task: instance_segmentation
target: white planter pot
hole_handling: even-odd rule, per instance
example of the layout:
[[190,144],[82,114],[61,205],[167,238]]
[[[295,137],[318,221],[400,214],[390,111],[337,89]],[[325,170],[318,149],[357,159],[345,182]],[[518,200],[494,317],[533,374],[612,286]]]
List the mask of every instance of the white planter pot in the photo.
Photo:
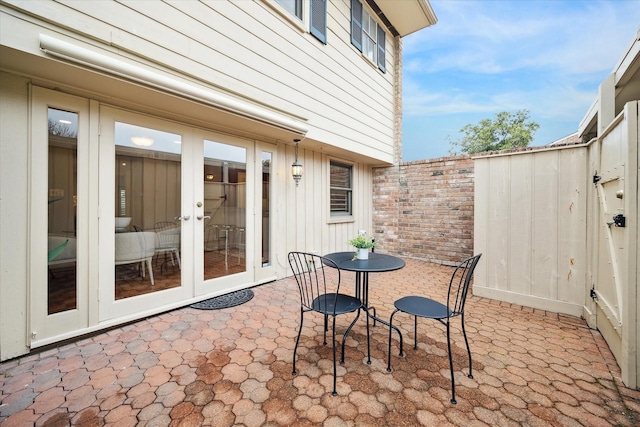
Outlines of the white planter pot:
[[357,251],[357,259],[365,260],[368,259],[369,255],[369,249],[367,248],[358,248]]

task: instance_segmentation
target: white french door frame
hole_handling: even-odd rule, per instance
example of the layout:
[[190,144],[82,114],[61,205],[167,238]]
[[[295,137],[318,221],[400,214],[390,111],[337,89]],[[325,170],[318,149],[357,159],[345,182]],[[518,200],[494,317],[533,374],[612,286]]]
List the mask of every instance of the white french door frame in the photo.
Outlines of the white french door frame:
[[[209,297],[228,293],[237,290],[245,288],[253,283],[254,277],[254,249],[248,238],[255,233],[253,200],[255,192],[255,186],[250,178],[256,174],[254,164],[254,141],[202,129],[195,129],[192,144],[194,150],[191,164],[193,175],[192,180],[194,197],[190,207],[194,211],[195,235],[194,243],[195,283],[195,296],[200,299],[205,295]],[[246,257],[245,262],[246,268],[244,272],[219,277],[207,280],[204,279],[204,241],[206,221],[204,217],[207,214],[204,209],[204,145],[205,140],[211,141],[245,149],[246,156],[246,187],[245,232],[246,246],[245,251]]]
[[[189,300],[194,293],[194,279],[193,270],[188,264],[193,257],[193,212],[190,202],[193,198],[193,187],[188,184],[192,178],[192,172],[187,163],[192,156],[189,141],[193,132],[192,128],[166,120],[142,115],[103,105],[100,109],[100,143],[99,224],[100,253],[99,258],[100,271],[99,284],[99,322],[106,322],[116,318],[125,320],[135,318],[180,306],[182,301]],[[114,267],[115,241],[114,237],[115,231],[115,126],[116,122],[126,123],[180,135],[182,143],[181,156],[181,218],[188,218],[181,221],[181,286],[122,299],[115,300],[115,271]],[[154,195],[144,195],[149,198]]]
[[[97,115],[97,111],[90,110],[90,103],[87,99],[35,86],[31,86],[31,130],[29,174],[31,186],[29,196],[29,251],[28,258],[30,262],[29,287],[29,342],[31,349],[77,335],[78,330],[86,329],[90,325],[89,310],[89,296],[98,285],[91,279],[96,277],[95,271],[90,271],[90,250],[89,239],[92,223],[90,211],[91,190],[97,181],[89,172],[97,168],[97,153],[91,143],[90,115]],[[48,111],[49,107],[78,114],[77,151],[77,222],[76,245],[77,249],[76,266],[76,308],[48,315],[48,268],[47,264],[48,234],[48,198],[49,194],[48,169],[49,142]]]
[[[29,287],[29,317],[30,345],[33,349],[105,327],[130,321],[197,301],[275,279],[274,213],[270,213],[270,248],[271,266],[262,267],[262,189],[261,152],[266,151],[272,154],[270,209],[275,207],[277,150],[275,145],[214,132],[165,119],[129,111],[88,99],[33,86],[31,112],[33,129],[30,144],[30,176],[32,185],[29,192],[30,232],[29,257],[31,261]],[[115,122],[127,123],[181,135],[181,216],[190,218],[181,222],[181,286],[119,300],[115,300],[115,238]],[[48,107],[79,113],[77,156],[77,308],[52,315],[47,314],[47,257],[48,135]],[[201,204],[204,196],[203,180],[204,152],[203,143],[205,139],[244,148],[246,152],[246,189],[245,232],[246,242],[245,271],[205,281],[203,277],[204,221],[197,219],[205,214]]]
[[[252,253],[255,254],[255,280],[257,284],[269,282],[277,278],[275,246],[274,242],[276,226],[275,221],[275,210],[277,194],[275,190],[276,181],[277,159],[277,146],[272,144],[256,142],[255,146],[254,177],[255,196],[253,203],[255,214],[255,231],[253,241],[253,248]],[[270,184],[268,189],[269,211],[269,219],[266,223],[263,221],[262,206],[264,196],[263,192],[264,190],[262,172],[262,153],[268,153],[271,155],[270,174]],[[270,261],[270,265],[264,266],[262,262],[263,232],[263,226],[269,227],[268,233],[269,239],[268,248]]]

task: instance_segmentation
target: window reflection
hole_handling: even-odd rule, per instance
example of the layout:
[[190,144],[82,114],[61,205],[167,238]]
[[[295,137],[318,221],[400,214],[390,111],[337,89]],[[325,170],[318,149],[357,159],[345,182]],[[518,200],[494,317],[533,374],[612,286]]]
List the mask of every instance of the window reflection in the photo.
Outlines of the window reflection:
[[115,126],[115,234],[115,263],[116,275],[115,298],[121,299],[181,286],[181,235],[180,222],[176,219],[180,216],[181,204],[181,136],[176,134],[116,121]]

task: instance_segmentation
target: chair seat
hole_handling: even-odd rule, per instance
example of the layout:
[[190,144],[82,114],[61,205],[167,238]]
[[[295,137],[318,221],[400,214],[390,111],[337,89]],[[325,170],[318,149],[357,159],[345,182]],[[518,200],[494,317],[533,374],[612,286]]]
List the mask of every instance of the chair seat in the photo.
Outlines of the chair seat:
[[426,318],[439,319],[447,318],[447,306],[439,302],[426,297],[416,296],[407,296],[397,300],[394,304],[397,309],[403,312],[413,315]]
[[[446,326],[447,348],[448,352],[452,395],[450,402],[456,404],[455,387],[451,339],[450,318],[459,317],[469,360],[469,378],[473,378],[472,371],[472,358],[464,323],[464,308],[474,270],[481,256],[479,254],[461,261],[453,272],[449,284],[446,305],[430,298],[418,296],[406,296],[399,299],[394,302],[396,309],[391,315],[389,322],[390,327],[389,332],[388,361],[387,371],[391,373],[391,343],[392,337],[391,330],[394,315],[400,311],[414,316],[414,349],[418,350],[418,322],[417,317],[434,319]],[[400,355],[403,356],[402,345],[402,335],[400,335]]]
[[[343,294],[338,294],[338,297],[336,301],[335,293],[328,293],[315,298],[312,304],[313,310],[324,314],[331,315],[335,314],[338,315],[353,312],[362,307],[361,301],[355,297]],[[335,312],[334,310],[334,299],[336,302]]]

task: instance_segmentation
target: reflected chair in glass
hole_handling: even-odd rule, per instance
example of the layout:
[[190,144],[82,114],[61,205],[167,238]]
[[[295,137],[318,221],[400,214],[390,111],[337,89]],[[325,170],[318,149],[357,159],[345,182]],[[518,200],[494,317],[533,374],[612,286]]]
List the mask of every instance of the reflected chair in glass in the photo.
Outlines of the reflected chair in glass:
[[[211,217],[207,222],[205,226],[206,233],[205,240],[205,246],[204,250],[207,252],[218,251],[220,248],[220,225],[213,223]],[[211,246],[213,241],[215,241],[215,246]]]
[[[464,324],[465,308],[466,299],[474,270],[481,256],[481,254],[463,260],[456,268],[451,277],[448,290],[446,305],[433,299],[420,296],[406,296],[395,301],[394,305],[396,309],[391,313],[389,324],[393,326],[393,319],[395,314],[400,311],[414,316],[414,350],[417,350],[417,317],[433,319],[443,324],[446,328],[447,342],[450,370],[452,394],[451,403],[456,404],[452,353],[451,349],[450,320],[455,317],[460,317],[462,330],[467,349],[469,364],[469,378],[473,378],[472,373],[472,358]],[[388,363],[387,371],[391,372],[391,326],[389,330]],[[403,356],[402,342],[400,340],[400,355]]]
[[155,251],[157,255],[164,254],[165,256],[169,255],[172,266],[175,266],[176,260],[180,270],[181,268],[179,251],[180,247],[180,228],[177,223],[169,221],[163,221],[155,223],[156,241],[156,247]]
[[127,264],[140,263],[142,277],[145,278],[145,263],[148,268],[151,285],[155,285],[152,267],[152,258],[155,252],[155,233],[151,232],[126,232],[124,233],[115,233],[115,266]]
[[[340,270],[333,261],[318,255],[302,252],[290,252],[287,257],[298,286],[300,299],[300,326],[297,336],[293,354],[293,367],[292,374],[296,376],[296,355],[303,326],[304,314],[311,311],[324,315],[324,345],[327,345],[326,338],[328,327],[328,316],[332,317],[333,381],[333,388],[332,395],[337,395],[336,386],[337,369],[335,340],[336,318],[339,315],[357,312],[355,318],[351,323],[344,334],[342,344],[342,355],[344,359],[344,343],[348,334],[359,317],[360,311],[363,306],[362,302],[356,297],[340,293]],[[331,274],[325,271],[325,268],[330,268]],[[367,327],[367,336],[369,331]]]
[[75,264],[76,254],[76,245],[75,238],[70,238],[59,236],[48,235],[48,251],[47,255],[49,275],[53,278],[55,278],[52,268],[53,265]]
[[236,227],[234,230],[234,238],[235,242],[234,245],[237,251],[237,260],[239,266],[241,262],[241,257],[243,257],[245,253],[245,227]]

